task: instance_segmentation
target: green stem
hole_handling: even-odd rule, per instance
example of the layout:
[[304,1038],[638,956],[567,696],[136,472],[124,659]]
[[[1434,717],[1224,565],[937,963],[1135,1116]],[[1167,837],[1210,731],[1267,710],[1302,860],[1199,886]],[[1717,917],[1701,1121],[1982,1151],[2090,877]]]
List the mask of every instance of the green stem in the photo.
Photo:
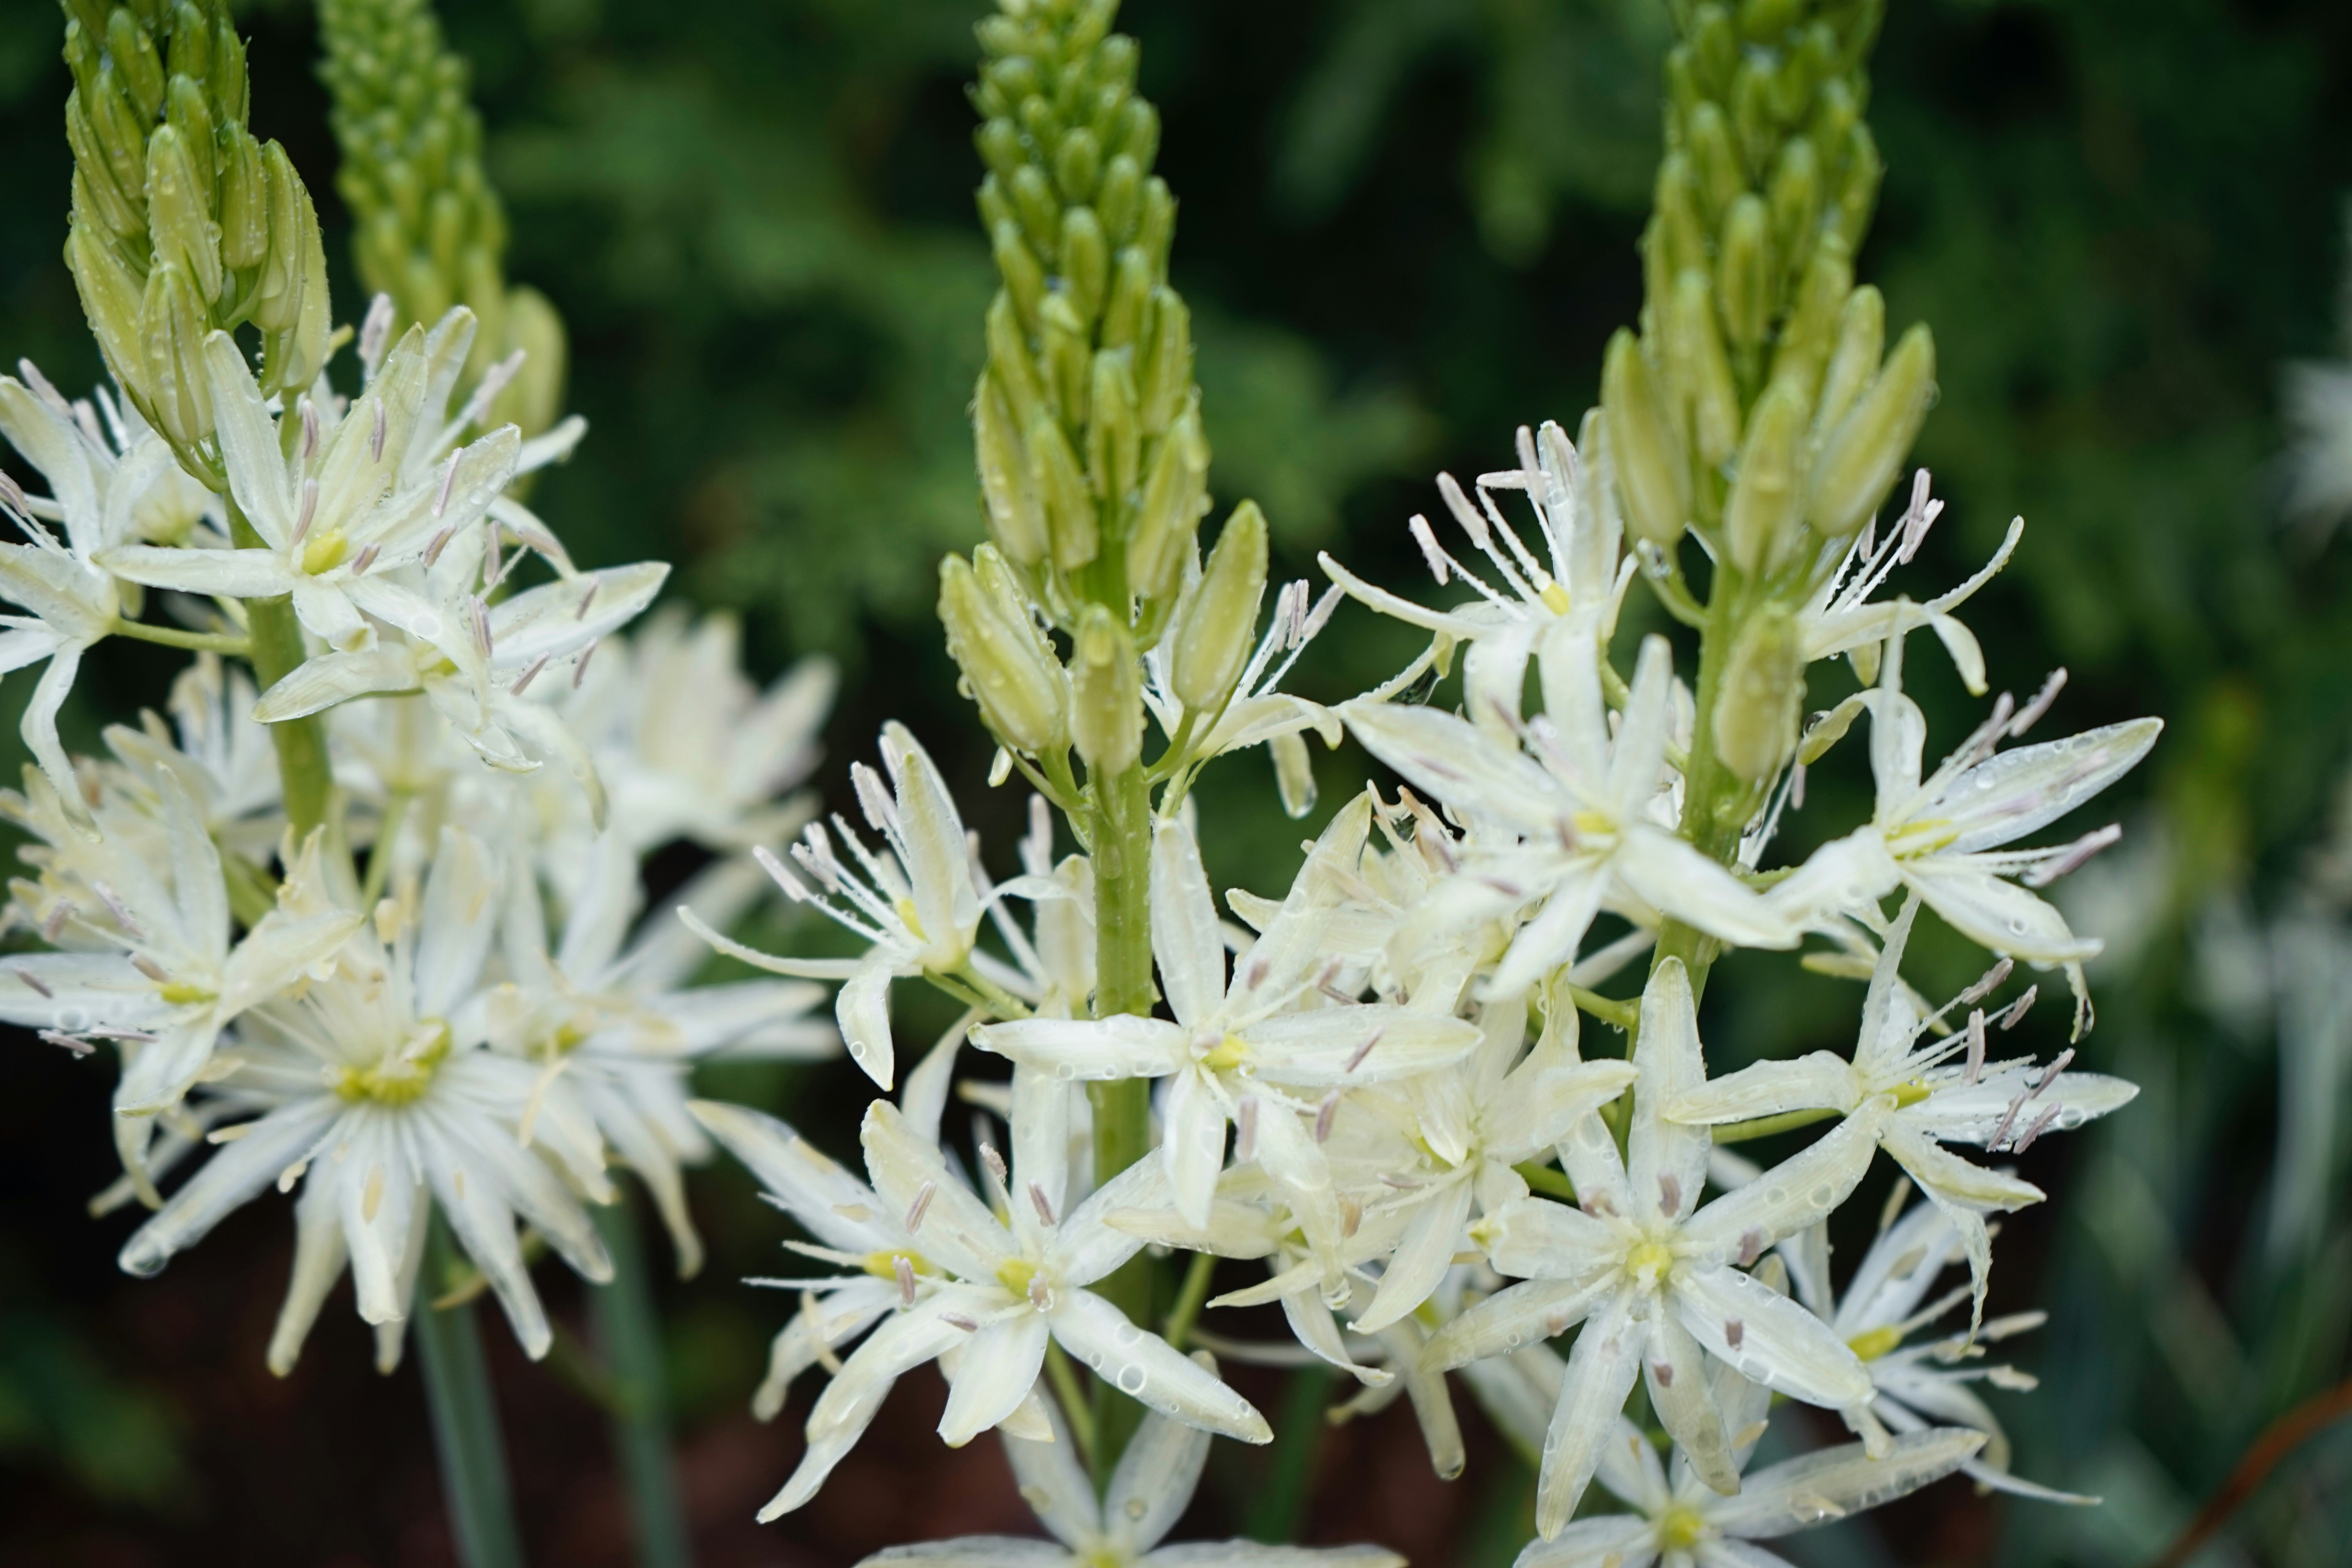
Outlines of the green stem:
[[1573,1204],[1577,1199],[1573,1184],[1563,1172],[1549,1165],[1530,1162],[1514,1165],[1513,1170],[1526,1181],[1531,1192],[1539,1193]]
[[1162,1336],[1171,1347],[1182,1351],[1207,1296],[1217,1256],[1208,1252],[1199,1252],[1192,1255],[1176,1300],[1166,1319]]
[[394,790],[388,800],[370,852],[361,898],[361,909],[372,909],[382,894],[388,878],[394,848],[414,798],[410,790]]
[[1097,1470],[1096,1435],[1091,1407],[1080,1384],[1075,1367],[1058,1343],[1048,1340],[1045,1360],[1046,1371],[1081,1458],[1091,1475]]
[[239,657],[249,657],[250,638],[231,634],[196,632],[132,621],[118,616],[110,630],[113,635],[178,648],[214,652]]
[[1322,1412],[1333,1373],[1328,1366],[1318,1363],[1292,1373],[1276,1426],[1276,1437],[1258,1472],[1259,1483],[1246,1506],[1242,1530],[1244,1537],[1271,1545],[1291,1542],[1299,1531],[1316,1459],[1327,1423]]
[[[1154,1005],[1149,902],[1151,818],[1149,782],[1140,764],[1095,783],[1096,806],[1092,849],[1097,910],[1097,962],[1095,1015],[1150,1015]],[[1136,1079],[1091,1084],[1096,1184],[1099,1186],[1141,1159],[1150,1151],[1150,1082]],[[1094,1392],[1098,1483],[1105,1479],[1141,1420],[1141,1406],[1099,1379]],[[1139,1254],[1093,1288],[1138,1325],[1151,1321],[1152,1279],[1149,1259]]]
[[[317,715],[271,724],[269,728],[278,758],[286,810],[298,844],[325,820],[331,777],[322,718]],[[289,596],[246,601],[250,647],[248,657],[264,692],[306,660],[307,651]],[[260,548],[265,543],[231,497],[224,496],[233,541],[238,548]]]
[[419,1310],[412,1313],[453,1540],[462,1568],[521,1568],[524,1558],[511,1503],[504,1449],[479,1334],[471,1305],[439,1310],[425,1304],[463,1268],[438,1212],[431,1218]]
[[1712,1142],[1717,1145],[1746,1142],[1814,1124],[1839,1115],[1835,1110],[1816,1109],[1792,1111],[1712,1128]]
[[591,1209],[592,1216],[614,1264],[613,1281],[590,1293],[595,1335],[605,1359],[613,1398],[613,1437],[625,1483],[642,1568],[688,1568],[692,1556],[673,1459],[667,1419],[664,1352],[633,1194],[625,1189],[617,1203]]
[[[1725,666],[1738,626],[1745,598],[1728,566],[1719,563],[1711,584],[1701,644],[1693,742],[1685,766],[1684,836],[1709,858],[1727,866],[1734,860],[1746,818],[1745,803],[1751,791],[1718,756],[1712,722]],[[1718,942],[1684,922],[1671,919],[1662,925],[1652,968],[1672,956],[1685,965],[1694,996],[1702,996],[1708,973],[1721,948]]]

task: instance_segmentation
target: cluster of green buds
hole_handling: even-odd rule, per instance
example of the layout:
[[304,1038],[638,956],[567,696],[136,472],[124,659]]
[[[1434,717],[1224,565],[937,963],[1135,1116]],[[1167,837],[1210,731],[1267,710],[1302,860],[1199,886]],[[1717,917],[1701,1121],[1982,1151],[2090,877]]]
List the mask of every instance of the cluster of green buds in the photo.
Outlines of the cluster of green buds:
[[354,263],[364,286],[394,301],[395,331],[412,321],[433,322],[457,304],[470,308],[480,324],[458,390],[462,395],[519,349],[524,356],[486,413],[488,424],[517,423],[526,437],[546,430],[561,414],[566,358],[564,327],[551,304],[535,289],[508,286],[502,269],[509,232],[503,209],[481,166],[481,122],[469,100],[467,62],[448,49],[429,0],[320,0],[321,75],[332,96],[331,121],[342,153],[336,186],[354,217]]
[[200,478],[221,482],[205,449],[215,426],[201,348],[209,332],[250,323],[260,332],[266,391],[304,387],[317,376],[331,348],[328,288],[319,225],[308,193],[278,142],[258,143],[247,129],[247,56],[225,0],[63,0],[67,22],[64,57],[74,77],[66,119],[75,165],[67,260],[108,367],[134,405]]
[[1717,695],[1720,757],[1750,784],[1771,776],[1792,746],[1802,690],[1801,652],[1790,613],[1885,500],[1933,399],[1935,356],[1929,330],[1916,325],[1887,352],[1884,302],[1876,289],[1853,285],[1853,258],[1874,208],[1883,166],[1864,115],[1868,86],[1863,65],[1882,17],[1883,0],[1675,0],[1679,40],[1666,58],[1665,146],[1643,247],[1645,299],[1639,334],[1620,331],[1603,362],[1602,401],[1627,524],[1651,572],[1676,587],[1674,548],[1687,528],[1699,533],[1719,571],[1715,596],[1728,603],[1737,629]]
[[[1238,507],[1203,572],[1195,541],[1207,500],[1208,447],[1202,434],[1187,307],[1166,278],[1176,203],[1152,168],[1160,132],[1156,110],[1135,91],[1138,46],[1110,30],[1117,0],[1005,0],[977,30],[986,60],[971,97],[983,121],[975,138],[987,172],[977,198],[1002,282],[985,319],[987,362],[973,396],[976,458],[991,543],[942,563],[940,610],[950,648],[990,727],[1008,750],[1049,763],[1074,744],[1093,775],[1134,767],[1144,731],[1138,657],[1172,635],[1171,685],[1189,714],[1209,721],[1230,699],[1246,661],[1265,576],[1266,527],[1254,504]],[[1070,638],[1066,668],[1047,628]]]

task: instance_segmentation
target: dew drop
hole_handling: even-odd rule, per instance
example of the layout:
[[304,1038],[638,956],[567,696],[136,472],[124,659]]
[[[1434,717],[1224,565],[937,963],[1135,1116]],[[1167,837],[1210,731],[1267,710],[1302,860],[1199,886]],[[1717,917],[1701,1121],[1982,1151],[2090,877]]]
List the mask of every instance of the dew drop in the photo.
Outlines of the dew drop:
[[1147,1375],[1140,1365],[1129,1364],[1120,1368],[1115,1379],[1116,1384],[1120,1391],[1131,1397],[1139,1394],[1147,1381]]

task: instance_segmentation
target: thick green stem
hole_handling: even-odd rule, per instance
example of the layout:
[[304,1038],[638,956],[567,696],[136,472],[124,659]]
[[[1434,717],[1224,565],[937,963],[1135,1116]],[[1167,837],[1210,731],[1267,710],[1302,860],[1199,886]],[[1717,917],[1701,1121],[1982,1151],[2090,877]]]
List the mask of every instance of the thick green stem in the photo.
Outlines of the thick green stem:
[[1279,1417],[1275,1424],[1276,1438],[1258,1471],[1259,1481],[1244,1509],[1243,1535],[1268,1545],[1294,1542],[1302,1524],[1316,1461],[1327,1424],[1322,1411],[1334,1373],[1328,1366],[1318,1362],[1291,1373]]
[[[278,757],[286,809],[298,843],[325,820],[331,777],[322,718],[315,715],[270,724],[269,729]],[[303,663],[308,655],[289,597],[247,600],[251,663],[263,691]],[[225,496],[233,542],[240,548],[262,548],[265,543],[233,500]]]
[[521,1568],[524,1558],[513,1512],[502,1442],[481,1342],[471,1304],[436,1310],[428,1302],[463,1269],[437,1212],[431,1221],[423,1280],[411,1324],[418,1345],[452,1535],[462,1568]]
[[208,651],[241,657],[250,657],[250,638],[228,634],[198,632],[127,620],[118,616],[111,629],[113,635],[187,650]]
[[[1685,769],[1684,836],[1711,858],[1727,865],[1735,860],[1752,789],[1728,768],[1718,752],[1713,721],[1725,666],[1748,603],[1740,584],[1727,567],[1719,565],[1711,584],[1706,620],[1702,633],[1693,742]],[[1679,921],[1669,920],[1662,926],[1652,967],[1670,957],[1682,960],[1695,996],[1702,995],[1709,970],[1721,947],[1715,939]],[[1629,1030],[1628,1053],[1634,1041]]]
[[590,1293],[595,1336],[604,1355],[613,1397],[613,1438],[630,1503],[639,1563],[646,1568],[688,1568],[693,1559],[675,1471],[667,1418],[664,1350],[648,1278],[645,1248],[631,1194],[625,1189],[619,1202],[591,1210],[613,1263],[614,1280]]
[[[1149,1016],[1154,1005],[1149,902],[1151,819],[1149,784],[1139,764],[1097,783],[1092,853],[1097,913],[1096,1016]],[[1150,1084],[1140,1079],[1091,1084],[1096,1183],[1101,1184],[1150,1152]],[[1141,1419],[1141,1407],[1100,1379],[1094,1391],[1099,1481],[1107,1477]],[[1094,1288],[1137,1324],[1148,1324],[1152,1319],[1152,1278],[1149,1260],[1140,1254]]]

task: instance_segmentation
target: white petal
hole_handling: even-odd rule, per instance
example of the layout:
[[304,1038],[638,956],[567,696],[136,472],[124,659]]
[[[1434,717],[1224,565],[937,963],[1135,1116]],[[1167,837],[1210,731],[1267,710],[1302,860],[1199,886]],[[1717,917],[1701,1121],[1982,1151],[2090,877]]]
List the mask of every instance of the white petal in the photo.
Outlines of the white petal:
[[1938,813],[1959,836],[1951,847],[1962,854],[2006,844],[2057,820],[2116,781],[2147,753],[2162,730],[2162,720],[2147,718],[2094,729],[2059,741],[2003,751],[1964,773],[1938,794]]
[[895,1064],[888,1014],[888,989],[893,973],[887,956],[877,952],[870,954],[844,983],[836,999],[836,1020],[849,1056],[878,1087],[887,1091],[893,1085]]
[[[1101,1511],[1097,1494],[1055,1400],[1043,1401],[1049,1442],[1006,1436],[1003,1446],[1018,1488],[1035,1516],[1058,1539],[1076,1550],[1101,1533]],[[1146,1416],[1146,1426],[1157,1417]]]
[[1424,707],[1355,701],[1339,709],[1349,727],[1369,752],[1405,778],[1414,788],[1467,814],[1528,828],[1547,828],[1559,810],[1571,804],[1550,776],[1534,762],[1459,718]]
[[1633,1316],[1634,1292],[1622,1289],[1585,1324],[1571,1351],[1559,1400],[1547,1436],[1538,1479],[1536,1510],[1538,1532],[1547,1540],[1558,1539],[1575,1511],[1600,1461],[1601,1451],[1615,1433],[1615,1422],[1638,1374],[1644,1331]]
[[1377,1082],[1416,1075],[1456,1063],[1476,1047],[1480,1036],[1475,1024],[1388,1004],[1327,1007],[1271,1017],[1241,1031],[1249,1049],[1247,1064],[1255,1075],[1276,1083],[1317,1087]]
[[1263,1416],[1234,1390],[1169,1346],[1165,1340],[1135,1326],[1112,1304],[1083,1289],[1065,1290],[1049,1319],[1054,1337],[1083,1363],[1134,1399],[1177,1420],[1246,1442],[1265,1444],[1273,1436]]
[[1531,1542],[1516,1558],[1513,1568],[1648,1568],[1658,1557],[1649,1520],[1622,1513],[1587,1518],[1568,1526],[1553,1539]]
[[1848,1110],[1855,1101],[1850,1063],[1832,1052],[1822,1051],[1788,1060],[1766,1060],[1677,1093],[1666,1106],[1664,1115],[1673,1121],[1711,1127],[1802,1110]]
[[1181,1023],[1196,1028],[1215,1011],[1225,996],[1224,946],[1213,900],[1189,821],[1181,816],[1159,822],[1153,833],[1150,892],[1152,946],[1171,1008]]
[[[1801,1306],[1745,1274],[1725,1267],[1701,1265],[1676,1269],[1669,1293],[1672,1309],[1700,1345],[1749,1379],[1798,1400],[1840,1410],[1865,1403],[1874,1395],[1870,1376],[1853,1351],[1822,1322]],[[1736,1324],[1738,1345],[1729,1342]]]
[[[1227,1121],[1223,1105],[1200,1072],[1187,1069],[1174,1074],[1170,1081],[1163,1110],[1163,1156],[1177,1212],[1195,1229],[1208,1226],[1218,1176],[1224,1162]],[[1264,1114],[1286,1114],[1278,1105],[1261,1108]]]
[[285,463],[279,453],[277,433],[253,375],[232,338],[226,331],[208,334],[204,346],[205,368],[215,410],[216,437],[233,496],[257,531],[274,547],[282,547],[293,531],[294,507]]
[[1617,878],[1635,895],[1656,909],[1737,946],[1773,949],[1792,947],[1801,933],[1778,909],[1688,842],[1646,823],[1629,823],[1611,864]]
[[1638,1074],[1628,1140],[1628,1184],[1638,1221],[1660,1218],[1678,1224],[1696,1210],[1704,1184],[1711,1135],[1705,1130],[1665,1120],[1664,1110],[1672,1100],[1706,1082],[1706,1069],[1695,1015],[1695,998],[1682,961],[1668,956],[1654,968],[1643,991],[1633,1062]]
[[1097,1081],[1158,1077],[1175,1071],[1185,1060],[1186,1031],[1166,1021],[1124,1015],[1098,1020],[1024,1019],[974,1027],[971,1043],[1024,1064],[1073,1080]]
[[983,1327],[972,1335],[952,1380],[948,1402],[938,1429],[941,1440],[950,1448],[962,1447],[974,1436],[1003,1421],[1026,1397],[1038,1380],[1047,1341],[1045,1321],[1038,1313],[1025,1312],[1005,1322]]
[[341,1101],[324,1094],[282,1105],[249,1126],[252,1130],[219,1151],[127,1240],[118,1258],[124,1272],[144,1277],[157,1273],[173,1254],[194,1245],[224,1217],[277,1179],[282,1171],[309,1151],[341,1110]]
[[1913,858],[1900,863],[1906,881],[1954,929],[1994,952],[2043,963],[2076,962],[2096,955],[2103,944],[2095,939],[2076,938],[2059,911],[2039,897],[1992,874],[1944,856]]
[[1425,1363],[1435,1369],[1451,1370],[1485,1358],[1508,1354],[1554,1337],[1584,1320],[1596,1305],[1616,1294],[1620,1281],[1612,1273],[1565,1280],[1533,1280],[1508,1287],[1465,1311],[1435,1333],[1423,1352]]
[[1131,1438],[1104,1489],[1102,1510],[1108,1537],[1139,1556],[1158,1545],[1190,1504],[1210,1447],[1210,1433],[1156,1413],[1148,1415]]
[[1748,1477],[1738,1497],[1710,1506],[1707,1521],[1728,1534],[1766,1540],[1885,1503],[1949,1474],[1983,1445],[1984,1435],[1967,1429],[1941,1428],[1898,1436],[1893,1452],[1883,1459],[1869,1459],[1860,1444],[1844,1445],[1802,1456]]
[[1527,1278],[1583,1280],[1622,1264],[1629,1245],[1623,1231],[1564,1204],[1530,1196],[1511,1203],[1479,1224],[1478,1233],[1495,1267],[1503,1273]]
[[1675,1442],[1677,1458],[1717,1494],[1738,1493],[1740,1482],[1725,1429],[1725,1417],[1710,1390],[1706,1359],[1699,1344],[1666,1311],[1652,1315],[1643,1359],[1643,1378],[1654,1410]]
[[923,1218],[912,1237],[918,1247],[962,1279],[993,1282],[1000,1267],[1012,1257],[1009,1234],[975,1195],[947,1168],[938,1148],[912,1135],[898,1109],[886,1100],[870,1102],[860,1132],[874,1188],[892,1217],[910,1213],[919,1197],[924,1200]]
[[1868,1168],[1884,1124],[1884,1100],[1869,1104],[1793,1157],[1766,1171],[1754,1181],[1713,1201],[1685,1227],[1685,1237],[1696,1254],[1719,1261],[1739,1255],[1752,1259],[1762,1248],[1824,1219],[1849,1197]]
[[887,1214],[883,1201],[845,1168],[802,1138],[790,1125],[756,1110],[709,1100],[693,1100],[688,1106],[692,1115],[751,1171],[767,1191],[812,1235],[829,1247],[850,1252],[875,1250],[887,1231],[896,1232],[901,1215]]
[[1358,1333],[1374,1333],[1411,1313],[1435,1291],[1461,1245],[1473,1194],[1470,1181],[1457,1180],[1422,1204],[1384,1270],[1370,1308],[1353,1325]]

